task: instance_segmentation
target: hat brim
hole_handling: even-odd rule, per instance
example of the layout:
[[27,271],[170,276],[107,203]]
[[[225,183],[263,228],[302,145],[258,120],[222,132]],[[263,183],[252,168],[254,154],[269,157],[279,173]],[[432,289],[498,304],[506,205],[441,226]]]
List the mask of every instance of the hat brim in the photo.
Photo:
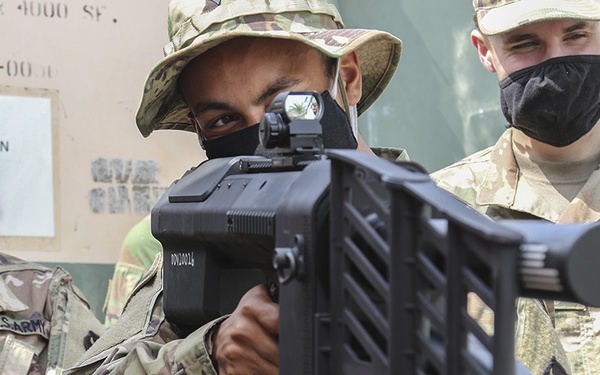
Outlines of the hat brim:
[[270,30],[262,31],[247,30],[219,32],[196,38],[190,45],[163,58],[151,71],[146,81],[142,98],[136,116],[137,127],[145,138],[157,129],[172,129],[194,131],[187,118],[189,110],[178,91],[177,82],[179,75],[191,60],[219,44],[237,37],[263,37],[295,40],[313,47],[332,58],[338,58],[356,50],[361,66],[361,73],[363,81],[362,97],[357,105],[358,114],[362,113],[376,100],[389,83],[396,69],[400,59],[402,46],[401,40],[383,31],[363,29],[334,29],[315,32],[294,32]]
[[547,20],[568,19],[591,21],[595,21],[600,20],[600,2],[588,0],[572,0],[568,1],[562,0],[521,0],[516,1],[489,9],[479,9],[477,12],[477,20],[480,31],[485,35],[494,35],[510,31],[522,26],[533,23]]

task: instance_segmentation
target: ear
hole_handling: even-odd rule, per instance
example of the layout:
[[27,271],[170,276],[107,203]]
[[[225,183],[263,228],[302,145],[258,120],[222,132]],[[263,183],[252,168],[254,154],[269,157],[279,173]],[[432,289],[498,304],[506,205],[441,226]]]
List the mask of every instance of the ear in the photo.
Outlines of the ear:
[[362,95],[362,77],[360,69],[360,63],[357,55],[354,51],[345,55],[340,58],[340,75],[344,83],[347,94],[349,105],[355,105],[360,99]]
[[187,116],[188,120],[193,128],[194,128],[195,133],[197,134],[198,140],[202,148],[204,149],[203,140],[204,138],[202,134],[201,128],[192,112],[188,112]]
[[477,30],[473,30],[471,34],[471,41],[475,48],[477,49],[480,61],[485,68],[490,72],[496,72],[493,62],[492,55],[492,51],[488,45],[490,40],[486,40],[484,36]]

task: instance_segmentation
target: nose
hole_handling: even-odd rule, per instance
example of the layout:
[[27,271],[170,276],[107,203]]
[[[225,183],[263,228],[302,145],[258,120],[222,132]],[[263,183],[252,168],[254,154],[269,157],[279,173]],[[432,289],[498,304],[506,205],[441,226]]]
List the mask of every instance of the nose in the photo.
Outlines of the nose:
[[245,118],[247,125],[248,126],[253,125],[259,123],[262,117],[266,111],[266,107],[260,106],[254,106],[245,114]]
[[568,50],[564,44],[559,40],[557,40],[553,39],[552,41],[548,42],[545,53],[544,60],[547,60],[553,58],[559,57],[566,56],[570,54]]

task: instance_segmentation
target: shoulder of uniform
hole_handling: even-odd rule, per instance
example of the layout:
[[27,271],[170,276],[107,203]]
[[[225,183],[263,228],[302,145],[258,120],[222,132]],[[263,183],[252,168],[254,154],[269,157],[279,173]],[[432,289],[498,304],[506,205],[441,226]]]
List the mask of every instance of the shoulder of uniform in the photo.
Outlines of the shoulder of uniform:
[[36,270],[49,271],[50,268],[40,264],[33,262],[24,260],[9,254],[0,252],[0,272],[8,271],[13,270],[28,270],[26,269]]
[[[152,282],[156,281],[162,285],[162,279],[163,259],[162,252],[158,252],[156,256],[153,263],[149,269],[129,295],[135,294],[139,289]],[[155,280],[157,278],[160,280]]]
[[113,355],[114,347],[122,344],[126,341],[134,342],[143,338],[158,334],[160,325],[164,319],[164,311],[162,307],[162,253],[159,253],[150,269],[132,292],[123,312],[116,324],[106,331],[79,360],[78,367],[84,367]]
[[459,178],[464,178],[464,174],[472,174],[477,173],[485,169],[488,162],[489,162],[491,153],[493,148],[491,147],[486,149],[479,151],[464,158],[457,162],[432,173],[431,176],[433,180],[440,180],[454,177]]

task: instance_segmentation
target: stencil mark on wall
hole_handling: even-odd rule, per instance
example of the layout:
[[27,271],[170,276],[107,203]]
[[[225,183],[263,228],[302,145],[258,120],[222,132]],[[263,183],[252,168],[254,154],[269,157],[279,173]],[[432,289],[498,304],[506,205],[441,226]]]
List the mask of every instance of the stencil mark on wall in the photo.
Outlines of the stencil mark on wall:
[[105,213],[106,209],[106,192],[104,188],[95,188],[90,190],[89,195],[89,202],[91,210],[95,213]]
[[115,187],[108,187],[108,203],[109,213],[127,213],[131,212],[131,205],[129,197],[129,192],[127,186],[122,185]]
[[132,164],[131,160],[115,159],[111,159],[111,167],[114,172],[115,182],[123,184],[127,183],[132,169]]
[[157,186],[158,182],[157,175],[160,170],[158,162],[151,160],[136,160],[115,158],[111,159],[99,158],[91,162],[92,180],[101,186],[93,188],[89,191],[89,202],[92,212],[100,214],[128,214],[133,212],[137,214],[147,214],[166,189],[166,187]]
[[108,159],[100,158],[92,161],[92,174],[94,182],[99,182],[112,183],[112,170],[110,167]]
[[145,161],[143,160],[136,161],[136,166],[135,171],[132,177],[132,183],[137,184],[152,184],[157,183],[156,175],[159,171],[159,167],[157,162],[152,160]]

